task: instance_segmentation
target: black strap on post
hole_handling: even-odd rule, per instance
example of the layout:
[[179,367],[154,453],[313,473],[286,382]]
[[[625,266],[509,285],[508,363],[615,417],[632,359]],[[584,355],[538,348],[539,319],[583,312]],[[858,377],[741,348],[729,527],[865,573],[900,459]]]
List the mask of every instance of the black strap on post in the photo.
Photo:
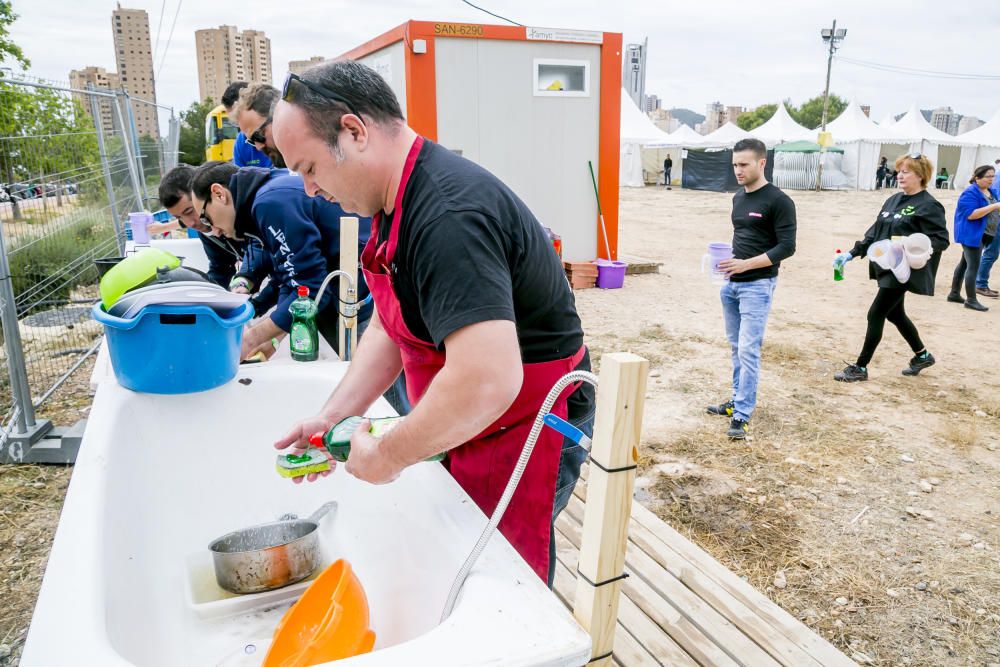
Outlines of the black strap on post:
[[614,652],[610,651],[602,655],[595,657],[590,660],[586,664],[590,664],[604,659],[612,656]]
[[605,472],[610,474],[611,473],[623,472],[637,469],[637,464],[616,468],[607,468],[595,460],[592,456],[588,456],[588,460],[595,465],[600,469]]
[[623,573],[615,577],[613,577],[598,583],[593,582],[580,571],[578,566],[576,571],[577,575],[594,588],[597,588],[629,577],[629,573]]

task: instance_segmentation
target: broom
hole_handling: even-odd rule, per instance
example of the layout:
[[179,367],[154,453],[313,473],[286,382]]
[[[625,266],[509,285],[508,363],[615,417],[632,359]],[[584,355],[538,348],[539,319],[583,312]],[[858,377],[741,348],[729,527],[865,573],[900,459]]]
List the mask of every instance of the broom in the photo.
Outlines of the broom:
[[595,177],[592,162],[588,160],[588,164],[598,208],[601,227],[603,235],[604,243],[608,260],[612,260],[608,240],[608,238],[605,221],[600,201]]

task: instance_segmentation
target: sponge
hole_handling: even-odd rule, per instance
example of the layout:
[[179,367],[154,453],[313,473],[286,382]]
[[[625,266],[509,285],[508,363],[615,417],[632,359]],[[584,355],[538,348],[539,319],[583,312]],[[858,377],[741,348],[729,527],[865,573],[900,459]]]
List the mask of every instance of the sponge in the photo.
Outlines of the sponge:
[[292,454],[278,454],[276,464],[276,470],[280,476],[288,478],[303,476],[307,474],[324,472],[331,469],[330,461],[324,453],[318,449],[310,448],[300,455]]

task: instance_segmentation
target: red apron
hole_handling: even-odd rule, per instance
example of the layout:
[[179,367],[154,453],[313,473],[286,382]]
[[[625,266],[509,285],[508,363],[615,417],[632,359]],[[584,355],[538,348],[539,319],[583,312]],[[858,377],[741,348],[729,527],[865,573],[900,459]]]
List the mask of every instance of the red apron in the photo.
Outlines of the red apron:
[[[585,347],[571,357],[543,363],[523,364],[523,384],[513,404],[501,417],[470,441],[449,451],[445,464],[454,478],[485,514],[490,515],[495,508],[514,468],[537,413],[546,395],[558,379],[575,368],[583,358]],[[378,243],[381,214],[373,217],[371,235],[362,254],[362,269],[384,330],[400,348],[409,399],[415,406],[445,362],[445,354],[433,344],[415,337],[406,326],[394,288],[390,270],[397,247],[404,193],[423,143],[419,136],[410,147],[395,200],[392,226],[387,243]],[[551,429],[543,428],[517,489],[499,526],[503,534],[543,581],[547,580],[551,520],[563,437]],[[551,412],[563,418],[567,418],[567,398],[571,391],[564,391]]]

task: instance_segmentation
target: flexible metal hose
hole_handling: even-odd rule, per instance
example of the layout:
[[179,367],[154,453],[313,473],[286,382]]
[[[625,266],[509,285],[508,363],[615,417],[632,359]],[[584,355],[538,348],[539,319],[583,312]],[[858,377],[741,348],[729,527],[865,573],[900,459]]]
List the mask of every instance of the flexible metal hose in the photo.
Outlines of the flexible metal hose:
[[594,374],[586,371],[572,371],[559,379],[549,392],[537,414],[514,470],[494,511],[487,525],[460,569],[451,587],[440,621],[445,621],[452,613],[460,592],[473,567],[496,530],[506,510],[523,474],[531,454],[543,427],[543,419],[549,412],[563,390],[571,383],[581,381],[588,382],[597,388],[598,378]]

